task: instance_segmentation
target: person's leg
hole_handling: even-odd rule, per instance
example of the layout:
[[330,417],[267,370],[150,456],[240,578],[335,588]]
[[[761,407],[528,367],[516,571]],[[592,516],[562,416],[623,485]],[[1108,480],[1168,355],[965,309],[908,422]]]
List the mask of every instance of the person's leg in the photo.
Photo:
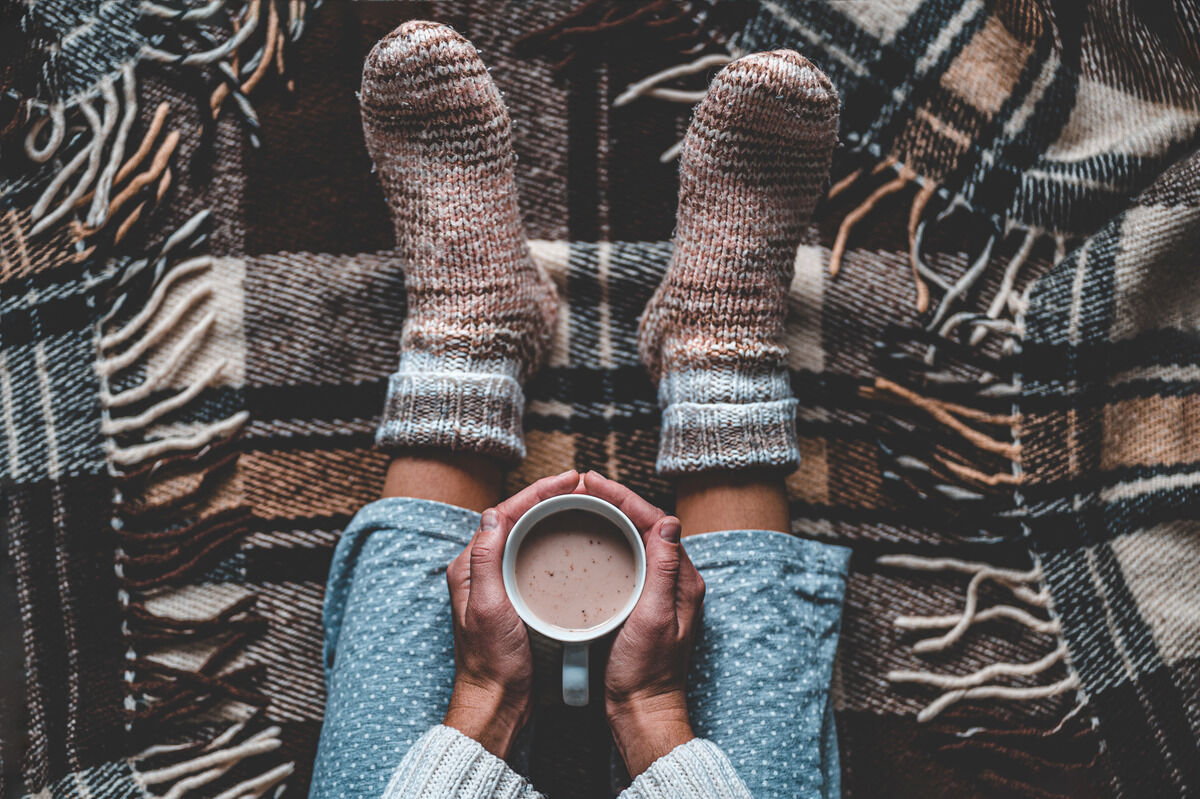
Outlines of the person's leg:
[[552,285],[529,258],[518,212],[508,116],[497,90],[473,46],[446,26],[423,22],[406,23],[375,45],[365,64],[361,97],[365,137],[395,222],[398,256],[404,264],[407,306],[397,371],[391,376],[376,443],[393,455],[380,500],[363,508],[346,528],[336,549],[327,586],[324,611],[327,702],[311,798],[379,796],[409,745],[444,716],[453,684],[454,660],[446,566],[469,542],[483,510],[498,503],[504,466],[524,455],[522,382],[542,363],[549,344],[556,299]]
[[697,110],[682,150],[679,215],[673,260],[641,323],[641,355],[658,383],[664,421],[658,470],[678,477],[677,507],[689,554],[707,583],[703,630],[697,642],[689,680],[689,707],[696,732],[720,745],[756,797],[824,797],[834,795],[827,709],[847,558],[847,551],[788,535],[790,524],[784,476],[798,461],[795,415],[783,337],[787,295],[797,246],[825,180],[836,133],[837,97],[825,75],[795,53],[780,51],[741,58],[718,75]]
[[676,516],[680,519],[685,537],[722,530],[751,529],[790,533],[790,518],[785,481],[779,470],[767,469],[747,469],[738,471],[726,470],[680,475],[677,484]]
[[414,449],[397,454],[390,463],[385,477],[382,498],[403,497],[433,501],[469,509],[479,513],[500,502],[505,463],[491,457],[472,453]]
[[743,58],[722,71],[697,109],[681,153],[679,207],[673,256],[664,279],[640,321],[640,355],[657,382],[663,417],[658,470],[679,477],[677,510],[686,535],[731,528],[789,530],[784,476],[797,462],[795,411],[783,340],[787,296],[796,250],[824,184],[836,135],[837,97],[825,76],[793,52],[780,51]]

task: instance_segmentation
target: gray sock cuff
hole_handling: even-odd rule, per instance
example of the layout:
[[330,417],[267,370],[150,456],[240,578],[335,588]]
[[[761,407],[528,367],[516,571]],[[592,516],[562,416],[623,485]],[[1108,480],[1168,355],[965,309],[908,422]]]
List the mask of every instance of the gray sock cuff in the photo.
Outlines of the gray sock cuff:
[[725,469],[740,469],[754,467],[795,467],[799,462],[796,425],[797,400],[791,397],[779,400],[745,403],[711,403],[675,402],[664,408],[657,470],[663,474],[679,474]]
[[479,453],[507,460],[519,460],[525,456],[523,429],[524,395],[519,382],[510,374],[452,371],[414,371],[402,367],[391,376],[383,414],[376,435],[376,444],[383,448],[426,447]]

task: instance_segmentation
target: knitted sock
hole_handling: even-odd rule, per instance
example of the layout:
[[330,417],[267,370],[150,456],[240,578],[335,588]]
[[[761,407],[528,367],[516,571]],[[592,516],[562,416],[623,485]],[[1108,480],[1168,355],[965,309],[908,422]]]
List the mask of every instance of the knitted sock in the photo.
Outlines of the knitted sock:
[[416,21],[402,25],[375,45],[364,65],[361,102],[365,139],[389,203],[396,232],[397,250],[405,262],[407,314],[403,327],[399,370],[392,375],[376,443],[386,447],[438,447],[515,458],[523,457],[523,382],[544,360],[555,318],[555,291],[549,280],[531,260],[519,216],[509,118],[498,91],[473,46],[445,25]]
[[716,77],[695,112],[681,154],[679,207],[673,257],[665,277],[640,321],[640,352],[655,380],[663,413],[658,470],[666,474],[760,466],[793,466],[799,461],[795,426],[796,402],[791,391],[783,339],[787,297],[797,247],[825,182],[837,129],[838,99],[827,77],[796,52],[783,50],[750,55],[731,63]]

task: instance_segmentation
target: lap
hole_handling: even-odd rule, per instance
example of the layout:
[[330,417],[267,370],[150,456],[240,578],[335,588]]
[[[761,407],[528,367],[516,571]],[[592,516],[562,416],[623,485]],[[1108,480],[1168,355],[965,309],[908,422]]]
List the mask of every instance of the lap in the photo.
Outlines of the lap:
[[[690,537],[683,543],[708,584],[703,630],[697,642],[689,685],[689,702],[696,732],[720,745],[756,796],[836,796],[836,743],[829,708],[829,691],[846,565],[846,551],[776,533],[732,531]],[[454,677],[453,642],[444,567],[468,542],[478,522],[478,513],[434,502],[393,497],[364,507],[344,533],[332,563],[325,608],[326,713],[311,794],[314,799],[377,796],[410,745],[444,715]]]
[[378,796],[410,745],[433,725],[440,723],[448,702],[454,675],[453,642],[445,568],[468,542],[478,523],[478,513],[430,501],[395,498],[378,501],[364,508],[348,526],[336,550],[328,583],[324,614],[325,629],[326,709],[310,799]]
[[832,725],[829,691],[839,628],[848,550],[778,533],[759,531],[725,531],[689,537],[683,543],[707,584],[703,625],[689,674],[689,709],[696,732],[721,746],[755,797],[837,797],[836,738]]

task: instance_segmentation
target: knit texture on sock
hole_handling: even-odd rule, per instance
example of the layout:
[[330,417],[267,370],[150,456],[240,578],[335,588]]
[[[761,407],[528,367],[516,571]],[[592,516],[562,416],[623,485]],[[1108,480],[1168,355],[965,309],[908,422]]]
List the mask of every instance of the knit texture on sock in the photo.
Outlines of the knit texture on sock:
[[796,403],[789,385],[783,336],[787,298],[797,248],[826,180],[837,128],[837,94],[824,74],[796,52],[782,50],[741,57],[719,73],[696,110],[681,152],[679,208],[673,256],[665,278],[648,305],[640,324],[640,355],[658,384],[664,420],[657,469],[665,474],[763,466],[793,467],[799,460],[795,423]]
[[400,367],[393,377],[376,441],[386,447],[430,446],[478,452],[506,458],[523,457],[523,381],[544,362],[555,318],[556,297],[552,284],[530,258],[520,219],[510,138],[511,123],[499,93],[473,46],[447,26],[420,21],[402,25],[374,46],[364,65],[361,98],[364,134],[395,224],[397,251],[404,261],[408,310],[402,334]]

